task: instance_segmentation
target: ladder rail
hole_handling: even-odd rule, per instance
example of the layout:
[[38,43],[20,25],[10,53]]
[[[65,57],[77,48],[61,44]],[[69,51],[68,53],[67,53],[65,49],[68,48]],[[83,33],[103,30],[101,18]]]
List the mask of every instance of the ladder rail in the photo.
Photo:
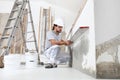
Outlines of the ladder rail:
[[37,53],[38,53],[38,49],[36,37],[35,35],[35,31],[33,21],[31,10],[30,4],[29,0],[28,1],[28,5],[30,17],[32,27],[34,40],[35,41],[35,45]]
[[[23,17],[23,15],[27,4],[28,7],[27,7],[29,11],[28,11],[31,23],[32,30],[34,39],[35,40],[31,42],[34,42],[35,48],[37,50],[35,50],[38,54],[38,64],[40,64],[40,57],[38,51],[38,47],[36,38],[34,26],[33,21],[31,10],[30,4],[29,0],[23,0],[19,1],[21,0],[16,0],[14,4],[8,19],[3,32],[2,36],[0,40],[0,49],[3,51],[0,53],[0,57],[6,55],[4,54],[8,54],[9,51],[12,43],[12,41],[15,36],[16,31],[18,27],[20,27],[22,32],[20,33],[22,33],[23,43],[24,48],[25,46],[24,50],[25,52],[25,48],[27,48],[25,37],[25,35],[22,30],[22,26],[23,27],[21,23],[21,21]],[[8,37],[4,35],[8,34],[6,33],[9,33]],[[7,47],[4,47],[5,46]]]
[[[5,32],[6,27],[10,24],[9,20],[13,14],[10,14],[8,18],[7,22],[4,28],[4,30],[1,37],[0,42],[0,48],[2,46],[2,40],[3,42],[2,37],[3,35],[4,37],[4,35],[6,31]],[[0,56],[4,56],[4,54],[8,52],[5,52],[8,50],[6,46],[6,49],[2,48],[0,49],[5,49],[3,50],[2,50]],[[16,0],[12,9],[13,10],[16,5],[16,2],[19,0]],[[13,27],[12,28],[13,30]],[[10,36],[9,35],[9,37],[10,37]],[[8,37],[8,39],[9,39],[9,38]]]
[[40,62],[40,55],[38,51],[38,47],[36,38],[35,33],[33,22],[33,20],[31,10],[30,4],[29,0],[28,1],[28,5],[30,17],[32,28],[33,31],[33,35],[35,43],[36,50],[38,54],[38,64],[42,64],[44,63]]
[[[14,34],[16,30],[16,29],[18,26],[22,15],[24,11],[24,9],[26,5],[26,2],[28,1],[23,0],[22,4],[19,10],[18,9],[18,13],[16,18],[15,23],[12,27],[11,30],[12,28],[12,30],[10,34],[8,40],[6,48],[5,46],[5,51],[0,54],[3,55],[7,53],[9,51],[12,40],[14,36]],[[14,16],[14,12],[12,12],[15,8],[17,5],[18,7],[17,2],[19,0],[16,0],[10,14],[6,24],[4,30],[2,34],[3,37],[7,31],[6,28],[6,26],[7,28],[9,24],[10,26],[10,22],[12,21],[8,20]],[[3,50],[4,46],[3,48],[2,45],[3,38],[1,37],[0,41],[0,45]]]
[[19,25],[22,15],[24,11],[24,9],[26,5],[25,1],[23,0],[23,5],[22,5],[20,10],[19,11],[17,18],[15,22],[14,29],[13,28],[11,35],[10,33],[10,37],[13,37],[11,38],[10,38],[7,45],[8,45],[8,47],[6,51],[7,53],[9,51],[11,43],[14,36],[14,34],[18,25]]
[[[10,14],[6,24],[4,28],[4,29],[8,26],[9,19],[11,18],[12,14]],[[11,13],[13,9],[14,10],[15,7],[18,0],[16,0],[13,7],[12,8]],[[4,31],[3,30],[2,37],[5,32],[5,30]],[[12,25],[12,27],[13,27],[13,26]],[[0,40],[1,41],[1,38]],[[0,43],[1,45],[1,42]]]

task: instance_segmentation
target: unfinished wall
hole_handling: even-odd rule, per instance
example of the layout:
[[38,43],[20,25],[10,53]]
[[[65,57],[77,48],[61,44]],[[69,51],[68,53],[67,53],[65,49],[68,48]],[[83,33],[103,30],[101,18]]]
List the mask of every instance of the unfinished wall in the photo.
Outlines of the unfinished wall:
[[97,71],[97,78],[116,78],[120,79],[120,50],[119,52],[120,48],[119,46],[120,42],[120,14],[119,16],[120,12],[120,8],[119,10],[120,4],[120,0],[95,0],[95,26],[96,42],[96,57],[97,65],[96,63]]
[[96,55],[97,65],[96,63],[97,71],[97,78],[116,78],[114,79],[118,78],[119,80],[120,76],[120,35],[112,39],[101,44],[97,45],[96,50]]
[[88,64],[89,64],[88,61],[89,63],[89,59],[85,56],[89,55],[89,36],[88,38],[89,32],[89,27],[80,28],[82,27],[80,27],[74,35],[73,35],[71,40],[75,42],[71,45],[72,53],[72,67],[77,69],[81,71],[90,75],[95,76],[95,71],[91,68],[90,67]]
[[[76,40],[73,45],[74,45],[73,54],[73,60],[75,60],[75,62],[73,62],[75,68],[81,71],[86,73],[87,74],[91,75],[95,77],[96,75],[96,66],[95,51],[95,40],[94,25],[94,7],[93,0],[87,0],[87,2],[84,8],[77,21],[74,28],[72,33],[74,33],[80,28],[78,27],[84,26],[82,27],[88,26],[89,28],[89,30],[86,35],[85,35],[80,39],[78,39],[77,43]],[[82,37],[80,36],[78,36],[78,38]]]

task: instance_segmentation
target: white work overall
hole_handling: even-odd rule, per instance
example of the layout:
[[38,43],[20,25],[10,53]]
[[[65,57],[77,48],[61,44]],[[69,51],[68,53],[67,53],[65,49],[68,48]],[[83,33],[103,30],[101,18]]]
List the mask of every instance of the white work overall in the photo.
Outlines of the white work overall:
[[52,45],[50,41],[52,39],[57,40],[57,41],[61,40],[61,35],[56,35],[54,31],[50,31],[48,32],[47,33],[46,38],[45,49],[44,53],[48,59],[49,59],[51,63],[57,63],[58,61],[58,64],[60,60],[60,62],[64,62],[68,61],[69,56],[68,55],[67,53],[63,52],[62,53],[59,45]]
[[49,59],[51,63],[55,63],[58,64],[68,62],[70,57],[69,56],[67,53],[63,52],[60,51],[60,46],[59,45],[56,45],[52,46],[44,52],[45,56]]

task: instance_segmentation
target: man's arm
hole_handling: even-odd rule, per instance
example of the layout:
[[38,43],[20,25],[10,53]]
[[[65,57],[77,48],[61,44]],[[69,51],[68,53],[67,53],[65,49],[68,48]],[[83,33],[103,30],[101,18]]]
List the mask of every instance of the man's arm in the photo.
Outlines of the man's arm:
[[50,39],[49,41],[50,41],[52,45],[69,45],[73,43],[72,41],[68,40],[66,41],[62,40],[58,41],[54,39]]

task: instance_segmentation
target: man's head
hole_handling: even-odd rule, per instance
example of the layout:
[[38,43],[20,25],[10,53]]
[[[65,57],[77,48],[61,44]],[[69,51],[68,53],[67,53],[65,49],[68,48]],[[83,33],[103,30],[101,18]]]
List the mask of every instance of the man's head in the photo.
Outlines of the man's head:
[[53,23],[53,30],[57,31],[55,32],[61,33],[62,29],[64,26],[63,20],[61,19],[56,19]]

